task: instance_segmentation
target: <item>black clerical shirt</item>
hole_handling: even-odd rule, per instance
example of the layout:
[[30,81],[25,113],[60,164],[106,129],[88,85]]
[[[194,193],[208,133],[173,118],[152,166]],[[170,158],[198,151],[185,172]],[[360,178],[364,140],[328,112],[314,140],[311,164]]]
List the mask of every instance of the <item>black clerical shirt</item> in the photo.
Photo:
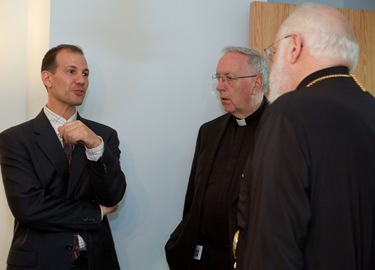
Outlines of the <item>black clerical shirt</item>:
[[255,130],[256,126],[251,124],[254,117],[258,122],[258,116],[251,115],[245,119],[248,124],[241,127],[233,116],[229,122],[221,142],[213,163],[207,185],[205,193],[201,215],[200,230],[200,236],[222,245],[229,245],[229,240],[228,218],[231,205],[238,189],[241,174],[242,174],[244,165],[254,143]]

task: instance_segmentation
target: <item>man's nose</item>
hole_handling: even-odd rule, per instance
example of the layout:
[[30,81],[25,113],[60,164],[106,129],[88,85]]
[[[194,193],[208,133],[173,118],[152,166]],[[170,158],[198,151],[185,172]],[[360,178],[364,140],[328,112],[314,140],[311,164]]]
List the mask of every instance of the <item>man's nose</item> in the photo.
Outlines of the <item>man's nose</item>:
[[217,91],[222,91],[226,90],[226,85],[225,80],[221,77],[217,79],[217,83],[216,88]]
[[78,84],[84,84],[86,82],[87,78],[84,74],[77,74],[77,76],[75,78],[75,83]]

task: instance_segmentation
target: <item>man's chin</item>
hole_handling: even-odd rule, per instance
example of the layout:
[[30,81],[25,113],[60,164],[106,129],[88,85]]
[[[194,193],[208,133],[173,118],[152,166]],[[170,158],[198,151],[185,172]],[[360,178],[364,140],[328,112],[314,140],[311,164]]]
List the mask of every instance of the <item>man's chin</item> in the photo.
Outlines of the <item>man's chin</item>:
[[84,102],[84,97],[82,97],[82,98],[74,100],[74,101],[71,102],[74,103],[75,106],[79,106],[80,105]]

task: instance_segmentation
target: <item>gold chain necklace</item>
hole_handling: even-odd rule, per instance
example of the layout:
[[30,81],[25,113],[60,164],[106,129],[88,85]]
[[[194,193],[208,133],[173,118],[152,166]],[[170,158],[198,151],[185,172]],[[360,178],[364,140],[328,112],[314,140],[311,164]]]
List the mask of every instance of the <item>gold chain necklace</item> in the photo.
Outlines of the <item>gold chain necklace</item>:
[[305,86],[308,87],[309,87],[323,80],[332,78],[343,77],[349,77],[353,78],[353,79],[357,85],[361,88],[362,91],[366,92],[365,88],[364,87],[353,74],[331,74],[333,75],[328,75],[320,77],[314,80]]

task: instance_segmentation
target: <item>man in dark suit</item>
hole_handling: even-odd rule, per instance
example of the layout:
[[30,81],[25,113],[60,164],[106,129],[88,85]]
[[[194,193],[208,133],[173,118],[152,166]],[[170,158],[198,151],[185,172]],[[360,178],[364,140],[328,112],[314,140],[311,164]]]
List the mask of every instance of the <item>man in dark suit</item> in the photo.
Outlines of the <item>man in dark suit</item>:
[[88,86],[89,70],[83,52],[79,47],[71,45],[60,45],[48,51],[43,59],[41,76],[48,93],[48,102],[36,118],[0,133],[0,157],[2,177],[9,206],[15,218],[14,234],[7,261],[7,270],[33,269],[44,270],[90,269],[88,270],[119,269],[117,257],[107,215],[117,210],[118,204],[124,195],[126,187],[125,177],[120,167],[119,156],[120,158],[119,142],[116,131],[109,127],[83,118],[77,112],[75,108],[83,102]]
[[247,226],[241,233],[238,249],[238,270],[290,270],[375,269],[375,100],[349,72],[355,67],[358,57],[359,47],[349,22],[338,10],[327,6],[312,4],[299,5],[280,27],[274,44],[265,49],[272,63],[270,82],[271,97],[277,98],[268,108],[259,124],[253,155],[244,171],[244,182],[249,182],[248,197],[250,201]]
[[209,270],[233,269],[234,260],[230,245],[237,227],[236,218],[239,184],[245,161],[254,144],[254,137],[259,120],[268,103],[264,96],[268,83],[268,68],[267,61],[255,50],[239,47],[227,47],[218,63],[216,73],[213,78],[217,83],[216,88],[219,94],[222,105],[227,114],[221,116],[202,125],[199,132],[185,200],[182,220],[170,237],[165,247],[167,260],[171,270],[196,270],[200,269]]

